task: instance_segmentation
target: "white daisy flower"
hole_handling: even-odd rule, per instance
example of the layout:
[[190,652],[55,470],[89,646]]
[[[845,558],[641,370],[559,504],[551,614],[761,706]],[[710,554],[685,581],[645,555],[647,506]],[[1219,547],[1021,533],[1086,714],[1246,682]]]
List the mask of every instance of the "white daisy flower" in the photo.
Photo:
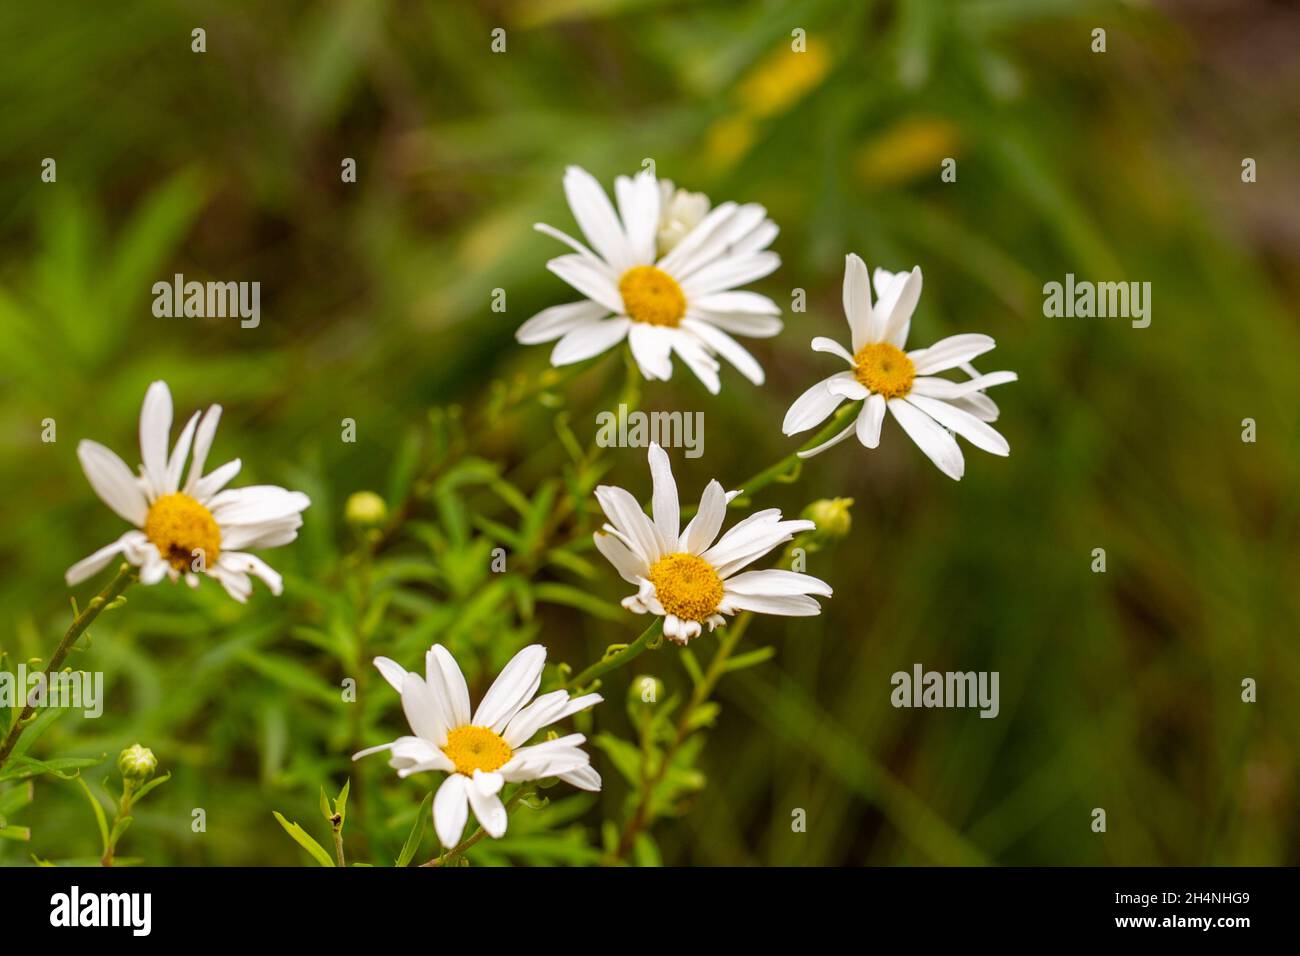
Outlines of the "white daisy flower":
[[700,634],[705,623],[711,630],[726,623],[724,616],[743,610],[786,616],[810,616],[820,614],[820,604],[809,595],[831,596],[832,590],[824,581],[806,574],[777,569],[737,572],[799,533],[816,528],[809,520],[783,520],[779,509],[762,510],[742,520],[716,541],[729,503],[740,491],[726,493],[716,480],[710,482],[703,493],[696,516],[681,529],[678,494],[666,452],[653,442],[648,453],[653,482],[652,521],[628,491],[613,486],[599,486],[595,495],[610,522],[594,535],[596,546],[626,581],[637,587],[637,593],[621,602],[630,611],[664,616],[664,635],[682,645]]
[[[814,449],[799,452],[800,457],[812,457],[855,433],[866,448],[877,448],[886,407],[918,446],[949,478],[960,479],[964,472],[964,457],[952,433],[962,436],[979,448],[1002,457],[1009,454],[1009,443],[987,423],[997,419],[998,409],[983,389],[1017,380],[1015,372],[1001,371],[980,375],[969,362],[996,346],[988,335],[967,333],[950,336],[925,349],[904,352],[913,313],[921,294],[922,276],[919,266],[908,273],[892,273],[877,268],[873,276],[877,301],[873,307],[867,267],[858,255],[848,254],[843,285],[843,303],[851,334],[852,354],[830,338],[816,337],[811,348],[840,356],[850,368],[815,384],[796,400],[786,414],[782,429],[787,436],[813,428],[830,416],[845,401],[865,401],[855,423]],[[967,382],[955,382],[934,374],[960,367],[971,377]]]
[[556,777],[584,790],[600,791],[601,778],[580,746],[586,741],[582,734],[572,734],[531,745],[527,742],[543,728],[602,701],[599,693],[572,698],[562,689],[533,698],[539,688],[547,651],[542,645],[526,646],[507,663],[472,715],[466,680],[448,649],[435,643],[426,654],[426,677],[407,671],[391,659],[379,656],[373,663],[399,695],[408,723],[415,734],[356,753],[353,760],[387,749],[392,754],[389,763],[403,777],[426,771],[443,771],[449,774],[436,793],[432,808],[435,829],[443,846],[452,847],[460,841],[470,808],[486,833],[497,839],[507,831],[507,813],[498,795],[504,784]]
[[615,180],[617,212],[597,180],[576,165],[567,169],[563,184],[572,213],[591,247],[544,223],[534,227],[576,250],[547,262],[547,268],[584,295],[582,300],[545,309],[521,325],[515,336],[524,345],[558,340],[551,354],[552,365],[560,366],[590,358],[626,341],[642,374],[649,380],[668,380],[673,373],[672,353],[676,353],[714,395],[720,390],[718,355],[727,360],[755,385],[764,383],[763,367],[731,336],[769,337],[780,332],[779,308],[769,297],[736,288],[772,273],[780,264],[779,256],[767,248],[779,232],[762,205],[727,202],[709,210],[708,197],[677,190],[648,171]]
[[[119,554],[140,569],[140,582],[151,585],[168,576],[173,582],[182,576],[193,587],[203,572],[219,581],[233,598],[244,603],[253,590],[249,575],[259,576],[276,596],[282,592],[282,576],[245,549],[274,547],[294,541],[310,499],[304,494],[269,485],[223,490],[241,469],[239,458],[225,463],[205,476],[203,472],[222,409],[214,404],[201,416],[197,411],[186,424],[174,448],[168,449],[174,408],[167,383],[157,380],[148,387],[142,408],[139,431],[142,461],[138,478],[115,452],[94,441],[82,440],[76,450],[89,483],[106,505],[136,528],[68,569],[66,583],[74,586],[99,572]],[[193,452],[188,474],[182,485],[182,473],[192,445]]]

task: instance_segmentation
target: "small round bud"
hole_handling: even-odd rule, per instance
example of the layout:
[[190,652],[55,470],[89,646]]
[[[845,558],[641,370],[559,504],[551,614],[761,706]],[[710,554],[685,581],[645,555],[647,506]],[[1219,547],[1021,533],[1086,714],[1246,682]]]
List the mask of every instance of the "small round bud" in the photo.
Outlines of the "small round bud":
[[387,520],[388,514],[387,505],[382,497],[371,491],[358,491],[348,497],[345,507],[345,518],[349,524],[359,528],[371,528],[380,526]]
[[804,510],[802,515],[805,519],[812,520],[816,526],[816,532],[819,536],[829,539],[846,538],[851,528],[851,508],[855,499],[838,497],[833,499],[820,499],[809,504]]
[[118,768],[124,780],[136,783],[144,783],[152,777],[158,767],[157,759],[151,750],[137,743],[121,752],[118,759]]

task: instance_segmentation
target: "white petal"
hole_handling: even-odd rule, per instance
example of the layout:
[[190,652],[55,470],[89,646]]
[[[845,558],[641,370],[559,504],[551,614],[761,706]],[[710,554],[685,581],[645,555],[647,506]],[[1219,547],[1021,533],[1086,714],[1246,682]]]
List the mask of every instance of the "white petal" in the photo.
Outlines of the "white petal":
[[855,427],[858,439],[865,447],[873,449],[878,447],[883,420],[886,409],[886,401],[881,394],[873,394],[868,399],[856,418]]
[[238,474],[242,465],[241,460],[237,458],[225,463],[217,468],[212,473],[193,482],[192,496],[201,503],[205,504]]
[[855,429],[855,424],[849,424],[840,432],[828,440],[810,449],[797,451],[797,456],[802,459],[810,458],[830,448],[844,440],[854,433]]
[[448,728],[460,727],[469,724],[471,717],[470,699],[467,684],[462,672],[451,653],[442,644],[434,644],[426,654],[426,682],[431,692],[441,705]]
[[937,399],[919,395],[910,395],[907,400],[941,425],[965,438],[978,448],[996,455],[1005,456],[1010,455],[1009,443],[1001,434],[971,413]]
[[139,527],[143,525],[148,511],[148,503],[138,481],[123,461],[113,452],[104,446],[89,440],[84,440],[78,443],[77,454],[89,483],[100,499],[122,518]]
[[887,403],[891,413],[917,445],[935,464],[942,472],[955,480],[960,480],[964,472],[964,458],[954,438],[942,427],[926,414],[902,399],[892,399]]
[[769,297],[750,291],[726,291],[698,298],[691,303],[693,308],[709,311],[725,313],[750,313],[775,316],[780,314],[780,307]]
[[692,317],[709,323],[732,334],[755,338],[775,337],[785,326],[779,317],[754,313],[734,312],[721,312],[705,309],[693,303],[688,313]]
[[556,345],[552,352],[550,360],[553,365],[560,366],[575,363],[602,353],[620,342],[626,335],[631,321],[626,318],[615,318],[582,325],[565,334]]
[[976,333],[965,333],[944,338],[929,348],[908,353],[915,367],[915,374],[919,376],[931,375],[957,366],[991,350],[995,347],[995,341],[987,335]]
[[453,773],[448,776],[435,795],[432,810],[435,830],[441,843],[446,847],[453,847],[459,842],[467,821],[469,808],[467,799],[468,779],[459,773]]
[[292,491],[274,485],[253,485],[224,491],[210,499],[207,505],[213,516],[223,528],[232,525],[246,525],[277,521],[296,515],[310,506],[310,498],[302,492]]
[[875,327],[877,323],[873,315],[869,275],[866,265],[858,255],[851,253],[846,256],[846,263],[842,289],[843,307],[851,333],[852,350],[855,354],[865,345],[879,340],[879,330]]
[[592,300],[606,307],[608,311],[618,314],[625,314],[624,304],[617,283],[617,278],[603,262],[576,254],[571,254],[552,259],[547,262],[547,269]]
[[718,376],[719,364],[706,350],[695,337],[685,332],[678,331],[672,338],[673,349],[683,360],[711,394],[716,395],[720,392],[720,380]]
[[648,455],[652,479],[652,510],[654,522],[662,538],[667,551],[674,552],[678,550],[677,544],[680,531],[680,509],[677,489],[667,454],[657,443],[651,442]]
[[907,278],[889,315],[883,333],[883,340],[901,349],[905,344],[909,332],[911,319],[922,291],[922,274],[919,266],[915,266]]
[[630,264],[649,264],[655,261],[656,239],[660,217],[660,191],[654,175],[647,170],[643,170],[634,177],[621,176],[616,178],[615,189],[619,213],[625,232],[629,250]]
[[719,482],[711,480],[704,490],[696,516],[690,521],[681,536],[682,550],[695,555],[701,554],[711,546],[719,531],[724,520],[727,507],[727,495]]
[[389,658],[380,656],[373,659],[373,663],[387,682],[400,694],[407,671],[401,665]]
[[834,394],[851,401],[861,401],[866,399],[871,392],[849,372],[838,373],[827,380],[827,388]]
[[955,382],[948,379],[927,376],[915,378],[912,384],[911,393],[924,395],[944,400],[949,400],[966,396],[990,387],[1015,381],[1019,378],[1015,372],[1007,371],[1000,371],[978,376],[963,382]]
[[828,597],[832,596],[831,586],[820,579],[807,574],[779,569],[767,569],[743,572],[727,579],[725,583],[725,590],[730,593],[752,595],[765,595],[774,597],[817,594]]
[[560,779],[580,789],[593,792],[599,792],[602,784],[601,777],[597,771],[589,765],[568,772],[559,774]]
[[733,216],[737,208],[735,202],[724,202],[715,207],[692,229],[657,264],[660,269],[672,275],[685,274],[686,268],[694,263],[700,251],[719,227]]
[[274,595],[278,596],[283,592],[282,576],[259,558],[254,555],[243,552],[226,550],[221,552],[218,560],[221,565],[229,570],[255,576],[263,580]]
[[132,545],[140,542],[144,537],[139,531],[133,530],[127,532],[114,542],[100,549],[70,567],[65,574],[66,583],[70,586],[74,586],[95,575],[112,561],[114,557],[127,551]]
[[851,366],[855,364],[853,356],[837,342],[828,337],[818,336],[811,341],[811,348],[815,351],[833,354],[843,359]]
[[764,251],[745,258],[723,258],[700,269],[681,283],[682,290],[690,300],[715,293],[732,289],[771,274],[780,266],[780,257],[774,252]]
[[731,610],[745,610],[779,616],[814,616],[820,614],[820,606],[815,599],[801,595],[783,596],[771,596],[744,594],[727,594],[726,602]]
[[634,552],[649,565],[666,554],[666,545],[656,526],[642,511],[640,505],[632,495],[624,489],[613,486],[598,486],[596,490],[597,500],[614,528],[622,534]]
[[531,700],[540,685],[541,676],[546,657],[546,648],[535,643],[519,651],[505,666],[484,697],[473,717],[473,724],[488,727],[498,734],[523,706]]
[[594,543],[603,556],[612,564],[624,580],[634,585],[648,573],[649,565],[612,534],[599,530],[593,533]]
[[180,480],[199,419],[200,414],[195,412],[184,427],[174,447],[168,460],[166,472],[166,483],[163,490],[167,493],[172,493],[180,490]]
[[412,730],[420,737],[439,747],[445,745],[448,729],[443,714],[443,710],[435,700],[431,691],[417,673],[409,672],[403,676],[401,700],[404,713]]
[[705,344],[730,362],[743,375],[755,385],[763,385],[765,378],[764,370],[752,354],[723,331],[697,319],[688,317],[681,322],[681,328],[687,329],[702,339]]
[[671,358],[671,332],[666,328],[638,322],[632,322],[628,331],[628,343],[634,359],[643,376],[649,380],[670,380],[673,369]]
[[172,400],[166,382],[156,381],[149,386],[143,403],[139,426],[139,436],[144,473],[148,480],[153,492],[151,499],[165,493],[167,469],[167,451],[172,420]]
[[610,310],[600,303],[588,300],[549,307],[536,314],[519,327],[515,334],[516,340],[522,344],[537,344],[552,341],[583,325],[593,323],[608,316]]
[[564,190],[575,219],[593,249],[620,274],[634,264],[626,233],[605,191],[590,173],[580,167],[570,165],[564,177]]
[[844,399],[830,391],[826,379],[814,384],[795,400],[784,417],[782,428],[784,434],[791,435],[810,429],[820,424],[836,410]]
[[203,476],[203,469],[213,442],[222,411],[221,405],[213,405],[207,410],[199,424],[194,439],[193,456],[184,489],[186,493],[195,496],[194,490]]
[[485,831],[494,838],[499,838],[505,834],[509,817],[498,795],[484,795],[478,788],[471,785],[464,788],[475,816]]

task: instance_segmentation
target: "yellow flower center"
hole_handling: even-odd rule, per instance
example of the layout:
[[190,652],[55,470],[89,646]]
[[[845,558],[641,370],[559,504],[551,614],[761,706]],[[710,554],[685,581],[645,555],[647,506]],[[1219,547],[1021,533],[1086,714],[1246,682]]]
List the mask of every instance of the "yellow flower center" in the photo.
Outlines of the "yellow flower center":
[[702,622],[715,613],[725,593],[722,581],[712,566],[702,558],[688,553],[676,553],[661,558],[650,567],[648,578],[654,584],[658,600],[667,612],[681,619]]
[[148,540],[154,544],[162,558],[170,563],[175,570],[183,572],[194,569],[196,561],[201,560],[201,568],[213,567],[220,553],[221,537],[219,526],[209,510],[189,495],[177,492],[159,497],[150,507],[145,520],[144,531]]
[[915,369],[912,361],[902,350],[888,343],[875,343],[863,347],[854,357],[854,374],[858,381],[872,392],[889,399],[904,397],[910,392],[915,376]]
[[636,266],[624,273],[618,285],[628,315],[634,320],[653,325],[674,327],[678,326],[686,311],[686,299],[677,281],[665,272],[653,266]]
[[471,777],[475,770],[494,771],[504,765],[511,757],[513,751],[504,739],[489,728],[468,725],[453,729],[448,734],[447,742],[442,748],[445,755],[452,761],[457,772]]

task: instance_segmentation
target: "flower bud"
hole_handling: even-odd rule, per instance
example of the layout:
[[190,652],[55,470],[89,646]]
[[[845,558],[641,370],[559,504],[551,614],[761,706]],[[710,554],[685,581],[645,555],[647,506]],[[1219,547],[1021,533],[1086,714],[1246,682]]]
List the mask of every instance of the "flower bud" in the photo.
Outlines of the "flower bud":
[[827,539],[836,539],[846,537],[851,529],[851,516],[850,511],[855,499],[838,497],[833,499],[820,499],[809,504],[804,510],[802,515],[805,519],[812,520],[816,526],[816,534]]
[[383,524],[388,518],[387,505],[382,497],[371,491],[358,491],[348,497],[345,507],[345,518],[349,524],[361,529],[377,527]]
[[134,783],[144,783],[152,777],[157,768],[157,759],[151,750],[137,743],[121,751],[118,760],[118,768],[124,780],[130,781]]

